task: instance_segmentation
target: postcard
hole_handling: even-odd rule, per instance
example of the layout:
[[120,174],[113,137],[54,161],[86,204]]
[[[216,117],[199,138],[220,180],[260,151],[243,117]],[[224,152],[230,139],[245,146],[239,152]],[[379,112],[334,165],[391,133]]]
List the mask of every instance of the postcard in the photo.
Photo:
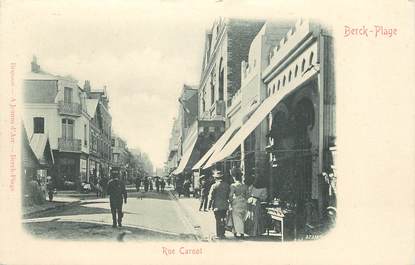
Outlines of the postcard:
[[352,264],[412,264],[415,258],[414,191],[415,153],[414,100],[414,1],[343,3],[324,1],[238,1],[226,0],[204,1],[53,1],[34,1],[2,1],[0,7],[2,113],[1,233],[0,262],[6,264]]

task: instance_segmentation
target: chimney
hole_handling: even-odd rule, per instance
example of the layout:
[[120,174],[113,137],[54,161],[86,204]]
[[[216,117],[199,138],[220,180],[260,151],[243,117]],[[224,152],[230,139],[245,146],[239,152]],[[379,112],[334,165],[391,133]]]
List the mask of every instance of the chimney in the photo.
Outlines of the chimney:
[[33,56],[31,64],[31,72],[38,73],[40,71],[40,67],[37,63],[37,57],[35,56]]
[[83,87],[85,92],[87,92],[89,94],[91,91],[90,81],[89,80],[85,80],[84,87]]

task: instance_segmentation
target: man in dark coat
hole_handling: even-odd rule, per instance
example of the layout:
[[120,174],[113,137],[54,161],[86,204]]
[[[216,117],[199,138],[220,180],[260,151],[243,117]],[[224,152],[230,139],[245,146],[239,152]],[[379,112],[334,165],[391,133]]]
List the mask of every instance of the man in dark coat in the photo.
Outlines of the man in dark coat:
[[160,186],[161,186],[161,190],[163,193],[165,188],[165,184],[166,184],[164,179],[161,179]]
[[223,174],[219,171],[215,171],[213,175],[216,181],[217,182],[211,186],[209,195],[210,199],[210,205],[212,205],[216,222],[216,233],[218,239],[225,239],[225,225],[226,213],[229,207],[228,201],[230,190],[230,185],[223,180]]
[[147,192],[149,188],[149,182],[148,177],[145,177],[144,180],[144,191]]
[[206,179],[204,175],[203,175],[199,178],[201,178],[201,195],[200,202],[199,211],[201,211],[203,206],[204,211],[207,211],[209,191],[210,191],[210,184]]
[[160,191],[160,182],[159,177],[156,177],[155,184],[157,193],[158,192]]
[[109,181],[107,190],[108,194],[110,197],[110,204],[113,222],[113,227],[117,227],[117,221],[119,227],[122,227],[122,221],[123,215],[122,211],[123,199],[125,204],[127,203],[127,192],[125,186],[125,184],[119,179],[117,175],[116,175]]

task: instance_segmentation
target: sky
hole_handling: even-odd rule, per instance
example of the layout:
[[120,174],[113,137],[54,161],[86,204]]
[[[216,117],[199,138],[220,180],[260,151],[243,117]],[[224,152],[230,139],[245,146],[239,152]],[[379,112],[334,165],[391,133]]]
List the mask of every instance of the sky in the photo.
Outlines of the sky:
[[[7,20],[10,24],[8,28],[21,34],[11,34],[12,38],[6,40],[12,46],[16,43],[22,43],[14,56],[20,57],[24,69],[30,72],[30,61],[33,55],[37,56],[38,62],[43,70],[58,75],[70,75],[79,81],[79,86],[83,86],[84,80],[90,80],[92,88],[101,88],[105,85],[110,98],[110,109],[114,132],[126,140],[129,148],[138,148],[148,154],[155,167],[162,167],[166,157],[171,128],[179,106],[178,99],[183,84],[197,85],[200,79],[205,33],[219,17],[247,17],[246,10],[252,11],[249,18],[258,18],[253,8],[239,5],[240,1],[201,1],[194,5],[192,1],[167,0],[161,1],[63,1],[39,1],[28,1],[23,5],[9,5],[12,16]],[[275,17],[276,12],[269,8],[259,7],[261,18],[265,17],[267,11]]]
[[[129,147],[140,149],[148,154],[154,166],[161,167],[165,161],[173,119],[177,114],[179,105],[177,99],[184,83],[194,85],[199,82],[203,51],[205,30],[211,26],[212,21],[191,20],[187,18],[165,17],[137,12],[129,13],[122,9],[110,11],[105,9],[100,12],[84,10],[80,11],[90,15],[85,17],[71,12],[52,10],[32,20],[30,32],[26,39],[31,43],[31,51],[37,58],[42,69],[53,74],[70,75],[79,81],[79,85],[83,87],[84,80],[90,80],[92,89],[101,88],[105,85],[110,98],[110,112],[112,116],[112,126],[115,133],[125,139]],[[27,68],[29,71],[31,55],[27,54]],[[125,11],[125,15],[115,15]]]

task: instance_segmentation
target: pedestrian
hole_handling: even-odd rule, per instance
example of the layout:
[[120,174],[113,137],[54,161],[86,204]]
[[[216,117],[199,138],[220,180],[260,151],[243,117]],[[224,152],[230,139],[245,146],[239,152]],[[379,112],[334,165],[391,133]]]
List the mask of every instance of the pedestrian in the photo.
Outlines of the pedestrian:
[[265,182],[260,176],[255,176],[255,174],[253,178],[254,182],[248,189],[249,197],[247,201],[248,205],[247,211],[247,215],[245,221],[245,233],[251,236],[259,236],[265,232],[265,227],[263,217],[263,210],[260,202],[265,202],[267,198],[267,191],[266,187]]
[[149,180],[149,188],[151,192],[153,189],[153,181],[151,177]]
[[231,204],[231,211],[233,223],[232,233],[233,232],[235,237],[238,237],[238,233],[242,239],[244,236],[244,223],[247,210],[248,188],[242,181],[242,171],[238,168],[233,168],[230,173],[233,178],[234,183],[230,185],[230,189],[229,200]]
[[135,184],[137,192],[139,192],[141,184],[141,180],[138,176],[135,180]]
[[229,184],[223,181],[223,174],[219,171],[213,171],[213,175],[216,181],[211,187],[209,196],[214,214],[216,222],[216,231],[217,239],[225,239],[225,225],[226,213],[229,207],[228,200],[230,189]]
[[144,191],[147,192],[149,188],[149,182],[148,177],[145,177],[144,180]]
[[53,200],[54,188],[55,188],[51,177],[49,176],[47,176],[47,182],[46,186],[49,200],[51,202]]
[[209,195],[210,185],[205,178],[205,176],[203,175],[199,178],[201,178],[201,194],[199,210],[200,211],[202,210],[202,206],[204,211],[207,211],[207,209],[209,198],[208,200]]
[[166,184],[164,179],[161,179],[161,183],[160,184],[162,193],[163,191],[164,193],[165,186]]
[[158,176],[155,181],[156,191],[159,192],[160,192],[160,181]]
[[185,196],[186,197],[190,197],[190,186],[191,184],[189,180],[187,179],[186,179],[183,184],[183,192]]
[[108,184],[107,192],[110,197],[110,206],[112,215],[113,223],[113,228],[117,227],[117,222],[119,227],[122,227],[122,222],[123,214],[122,210],[123,200],[126,205],[127,201],[127,192],[125,186],[125,184],[119,179],[117,175],[114,175]]

